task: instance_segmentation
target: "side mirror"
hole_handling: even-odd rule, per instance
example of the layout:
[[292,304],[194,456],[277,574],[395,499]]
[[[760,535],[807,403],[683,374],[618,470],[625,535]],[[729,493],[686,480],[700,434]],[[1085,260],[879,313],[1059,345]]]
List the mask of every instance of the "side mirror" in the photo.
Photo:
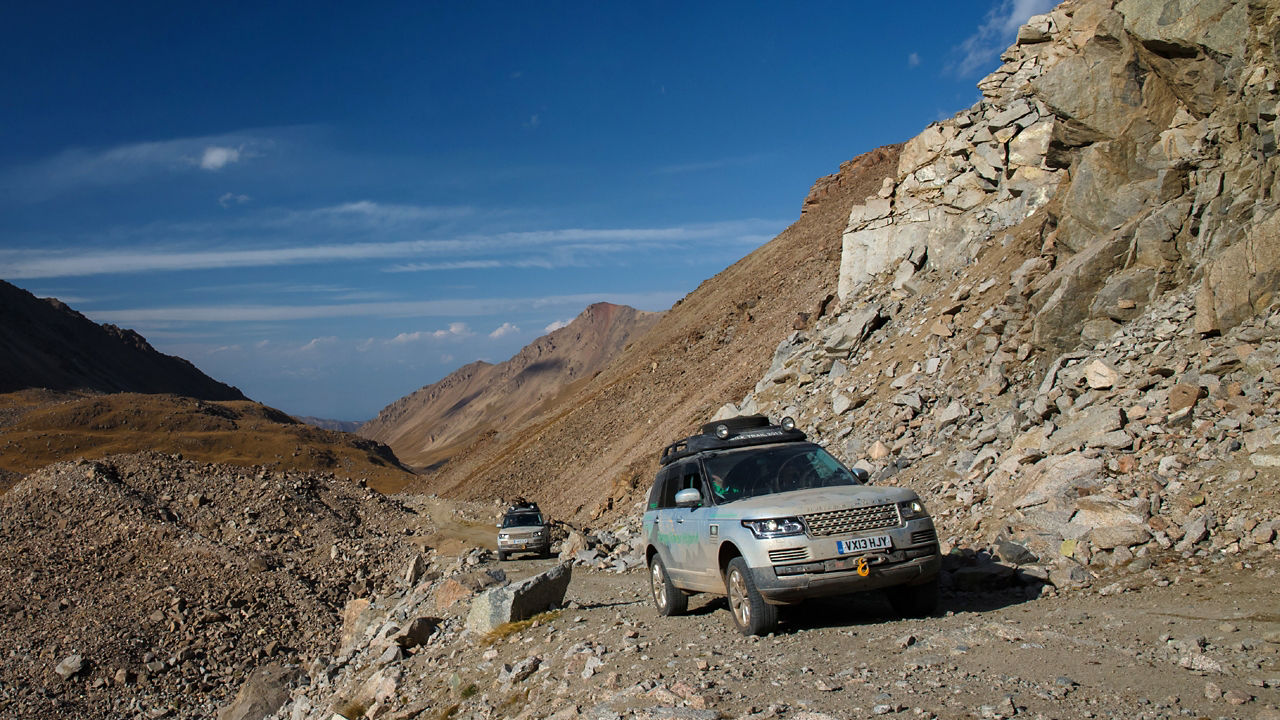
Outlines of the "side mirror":
[[701,506],[702,502],[702,497],[700,491],[696,488],[687,488],[677,492],[675,496],[675,502],[677,507],[684,508],[693,508]]
[[855,467],[851,469],[851,471],[860,484],[865,484],[869,483],[869,472],[862,468]]

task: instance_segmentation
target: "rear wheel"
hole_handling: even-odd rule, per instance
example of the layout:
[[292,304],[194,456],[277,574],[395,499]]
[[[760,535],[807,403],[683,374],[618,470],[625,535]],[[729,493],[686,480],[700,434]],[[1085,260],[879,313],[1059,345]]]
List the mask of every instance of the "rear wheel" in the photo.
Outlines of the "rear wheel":
[[745,635],[763,635],[773,630],[777,623],[778,608],[766,603],[757,590],[745,561],[740,556],[731,560],[726,571],[726,583],[729,603],[734,622],[739,631]]
[[930,616],[936,612],[939,600],[939,582],[937,576],[922,585],[902,585],[886,589],[885,594],[895,612],[906,617],[918,618]]
[[674,586],[659,555],[655,554],[650,563],[650,569],[651,590],[655,605],[660,615],[667,616],[681,615],[687,611],[688,596],[686,593]]

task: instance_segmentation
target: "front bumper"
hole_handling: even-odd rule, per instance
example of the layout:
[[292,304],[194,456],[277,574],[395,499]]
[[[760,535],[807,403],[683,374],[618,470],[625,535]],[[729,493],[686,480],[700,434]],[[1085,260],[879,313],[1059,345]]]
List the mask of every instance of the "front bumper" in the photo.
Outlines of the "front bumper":
[[546,553],[550,548],[550,540],[547,538],[540,539],[526,538],[513,538],[509,539],[498,539],[497,546],[499,551],[508,552],[535,552]]
[[901,585],[922,584],[937,576],[941,568],[941,557],[935,544],[930,548],[912,548],[907,551],[897,551],[886,554],[880,564],[870,565],[867,576],[860,575],[856,568],[857,559],[830,560],[789,566],[768,566],[750,568],[756,587],[765,601],[774,604],[787,604],[810,598],[854,593]]

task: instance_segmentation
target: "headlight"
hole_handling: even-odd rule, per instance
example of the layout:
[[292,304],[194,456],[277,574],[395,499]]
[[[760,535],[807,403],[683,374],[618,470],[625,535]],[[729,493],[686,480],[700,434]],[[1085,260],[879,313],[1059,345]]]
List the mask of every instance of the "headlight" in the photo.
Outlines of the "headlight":
[[499,540],[509,540],[510,536],[509,533],[500,533],[499,536]]
[[759,520],[742,520],[742,526],[749,528],[758,539],[768,539],[803,534],[806,528],[798,517],[785,517]]
[[928,516],[927,510],[921,501],[917,499],[916,500],[906,501],[898,503],[899,511],[901,516],[904,521]]

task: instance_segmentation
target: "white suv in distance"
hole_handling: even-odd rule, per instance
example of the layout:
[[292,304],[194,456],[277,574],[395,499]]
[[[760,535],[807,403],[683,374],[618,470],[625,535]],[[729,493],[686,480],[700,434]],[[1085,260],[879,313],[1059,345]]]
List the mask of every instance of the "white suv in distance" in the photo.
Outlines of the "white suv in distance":
[[550,524],[536,503],[518,500],[506,510],[498,527],[497,552],[499,561],[505,561],[513,552],[533,552],[542,557],[550,556],[551,544]]
[[643,519],[643,529],[654,604],[663,616],[684,613],[689,595],[703,592],[727,595],[734,622],[743,634],[765,634],[777,624],[777,607],[808,598],[882,589],[897,612],[913,617],[936,611],[941,560],[935,527],[918,496],[910,489],[868,486],[865,471],[850,470],[795,428],[790,418],[775,426],[762,416],[747,416],[703,425],[702,432],[665,448]]

